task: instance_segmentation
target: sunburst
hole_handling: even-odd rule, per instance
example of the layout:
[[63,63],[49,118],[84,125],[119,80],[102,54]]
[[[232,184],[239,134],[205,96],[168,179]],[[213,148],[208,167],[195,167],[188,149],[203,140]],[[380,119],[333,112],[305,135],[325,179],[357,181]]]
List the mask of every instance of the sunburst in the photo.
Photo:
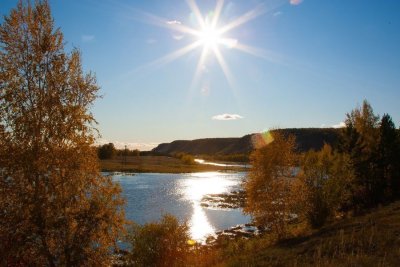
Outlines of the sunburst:
[[220,25],[220,17],[224,4],[224,0],[217,0],[215,8],[208,16],[203,16],[195,0],[186,0],[191,11],[195,16],[198,27],[193,28],[182,24],[178,21],[169,21],[147,13],[146,16],[153,24],[171,29],[176,32],[183,34],[191,35],[195,41],[148,64],[157,66],[165,64],[175,60],[183,56],[196,49],[202,49],[201,53],[192,82],[192,86],[196,84],[198,80],[206,59],[209,55],[214,55],[222,70],[229,84],[233,87],[233,77],[222,53],[221,46],[239,50],[248,54],[266,59],[268,59],[264,50],[241,43],[238,39],[225,37],[226,35],[234,29],[254,19],[263,14],[267,11],[264,5],[260,5],[253,9],[247,12],[230,22],[224,25]]

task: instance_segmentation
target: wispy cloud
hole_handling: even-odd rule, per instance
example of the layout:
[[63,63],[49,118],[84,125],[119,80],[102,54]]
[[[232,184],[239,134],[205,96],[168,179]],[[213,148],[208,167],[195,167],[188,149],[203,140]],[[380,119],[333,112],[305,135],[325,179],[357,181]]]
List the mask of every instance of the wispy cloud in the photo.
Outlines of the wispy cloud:
[[290,4],[293,5],[298,5],[302,3],[304,1],[302,0],[290,0]]
[[145,143],[147,142],[128,142],[112,141],[105,139],[101,138],[96,140],[95,145],[102,145],[110,143],[113,143],[116,148],[119,149],[124,149],[126,144],[128,149],[133,150],[133,149],[137,149],[141,151],[148,151],[156,147],[159,143],[151,142]]
[[82,35],[81,38],[82,42],[90,42],[94,40],[95,38],[95,36],[93,35]]
[[216,115],[211,118],[214,120],[233,120],[242,119],[243,117],[237,114],[219,114],[221,115]]
[[182,23],[180,21],[176,20],[170,20],[165,22],[169,25],[181,25]]
[[338,123],[333,125],[329,125],[323,124],[319,127],[323,128],[342,128],[346,127],[346,126],[345,122],[340,122]]
[[173,39],[178,40],[180,40],[184,38],[184,35],[173,35]]
[[272,16],[277,17],[282,15],[282,12],[280,11],[278,11],[272,14],[274,15]]
[[333,125],[332,124],[332,128],[342,128],[346,127],[346,126],[345,122],[340,122],[340,123]]

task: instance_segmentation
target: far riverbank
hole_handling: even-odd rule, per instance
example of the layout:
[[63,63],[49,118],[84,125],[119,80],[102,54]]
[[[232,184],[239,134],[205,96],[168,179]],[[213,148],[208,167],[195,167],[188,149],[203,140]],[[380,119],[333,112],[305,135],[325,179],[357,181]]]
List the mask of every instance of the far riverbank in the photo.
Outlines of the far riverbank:
[[248,169],[245,165],[241,165],[236,163],[219,162],[213,165],[209,164],[204,164],[197,161],[192,164],[188,164],[176,158],[165,156],[130,156],[124,157],[120,156],[113,159],[99,160],[100,170],[104,172],[118,172],[141,173],[185,173],[200,172],[217,171],[240,172],[247,171]]

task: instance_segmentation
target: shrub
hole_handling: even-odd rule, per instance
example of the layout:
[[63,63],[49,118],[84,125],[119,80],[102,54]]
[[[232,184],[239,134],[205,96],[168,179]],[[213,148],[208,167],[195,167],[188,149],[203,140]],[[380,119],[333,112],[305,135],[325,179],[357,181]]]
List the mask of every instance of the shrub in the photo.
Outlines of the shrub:
[[127,239],[132,247],[131,251],[129,255],[130,263],[136,266],[184,266],[185,260],[189,250],[188,239],[189,241],[188,228],[186,224],[180,224],[176,218],[170,215],[164,215],[160,223],[149,223],[142,226],[137,224],[133,224],[129,232]]

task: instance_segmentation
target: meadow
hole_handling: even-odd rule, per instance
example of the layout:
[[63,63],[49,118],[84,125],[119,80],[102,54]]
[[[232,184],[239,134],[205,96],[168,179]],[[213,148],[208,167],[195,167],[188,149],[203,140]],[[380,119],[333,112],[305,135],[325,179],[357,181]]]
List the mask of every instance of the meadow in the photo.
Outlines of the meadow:
[[101,171],[108,172],[122,171],[123,172],[143,172],[166,173],[182,173],[197,172],[220,171],[243,171],[245,168],[238,167],[228,166],[230,167],[208,165],[196,163],[192,163],[188,164],[179,159],[173,157],[167,156],[129,156],[125,157],[121,156],[117,156],[112,159],[99,160],[99,163]]

